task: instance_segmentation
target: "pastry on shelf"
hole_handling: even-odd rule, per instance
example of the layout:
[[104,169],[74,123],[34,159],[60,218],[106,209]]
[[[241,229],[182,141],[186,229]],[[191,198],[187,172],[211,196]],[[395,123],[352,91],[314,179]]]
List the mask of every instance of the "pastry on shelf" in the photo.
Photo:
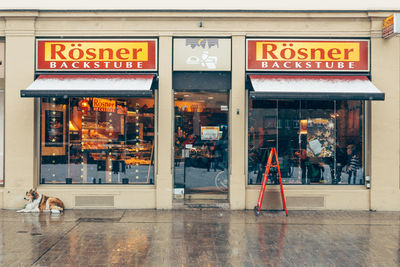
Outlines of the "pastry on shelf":
[[145,159],[141,159],[131,158],[130,159],[126,159],[125,162],[128,165],[137,165],[135,164],[142,165],[148,165],[150,164],[150,160]]

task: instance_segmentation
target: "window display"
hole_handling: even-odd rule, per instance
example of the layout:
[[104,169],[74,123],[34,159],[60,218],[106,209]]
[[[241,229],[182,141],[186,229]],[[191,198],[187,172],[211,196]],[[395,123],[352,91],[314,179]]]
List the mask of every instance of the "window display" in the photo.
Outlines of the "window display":
[[[249,119],[248,138],[249,142],[248,159],[248,184],[260,184],[264,173],[266,160],[269,150],[273,147],[277,148],[283,183],[288,184],[364,184],[363,153],[364,126],[363,121],[363,101],[342,101],[258,100],[249,100]],[[270,183],[277,183],[277,179],[270,179]]]
[[153,183],[154,139],[154,98],[101,98],[90,97],[86,98],[70,98],[66,99],[52,98],[41,98],[41,183],[62,183],[121,184],[136,183],[149,184]]

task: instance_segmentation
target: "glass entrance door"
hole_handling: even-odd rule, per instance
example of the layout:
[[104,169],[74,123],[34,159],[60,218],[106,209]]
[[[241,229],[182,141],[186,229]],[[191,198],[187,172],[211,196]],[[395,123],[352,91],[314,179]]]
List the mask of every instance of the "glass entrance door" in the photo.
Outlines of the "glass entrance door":
[[227,196],[229,180],[228,173],[228,149],[229,145],[228,138],[228,93],[211,93],[177,92],[174,94],[175,102],[175,150],[174,173],[174,182],[175,192],[184,193],[185,195],[194,194],[207,194],[211,199],[213,195],[223,196]]

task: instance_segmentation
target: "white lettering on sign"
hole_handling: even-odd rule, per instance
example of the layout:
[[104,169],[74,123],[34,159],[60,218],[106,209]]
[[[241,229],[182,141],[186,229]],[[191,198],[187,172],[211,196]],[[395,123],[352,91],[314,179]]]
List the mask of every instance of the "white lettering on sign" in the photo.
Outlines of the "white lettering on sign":
[[262,68],[281,69],[279,68],[290,69],[304,69],[302,68],[311,69],[309,68],[318,69],[345,69],[343,68],[354,69],[354,67],[355,69],[354,62],[274,62],[270,67],[269,62],[262,62]]

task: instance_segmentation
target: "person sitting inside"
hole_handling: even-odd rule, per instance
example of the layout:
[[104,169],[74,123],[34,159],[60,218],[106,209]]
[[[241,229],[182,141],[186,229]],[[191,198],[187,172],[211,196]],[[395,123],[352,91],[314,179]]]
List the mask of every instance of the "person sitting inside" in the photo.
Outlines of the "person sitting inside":
[[347,146],[347,162],[345,166],[345,171],[348,175],[348,184],[356,184],[356,173],[357,171],[361,166],[360,160],[356,152],[356,149],[355,145],[351,144]]

